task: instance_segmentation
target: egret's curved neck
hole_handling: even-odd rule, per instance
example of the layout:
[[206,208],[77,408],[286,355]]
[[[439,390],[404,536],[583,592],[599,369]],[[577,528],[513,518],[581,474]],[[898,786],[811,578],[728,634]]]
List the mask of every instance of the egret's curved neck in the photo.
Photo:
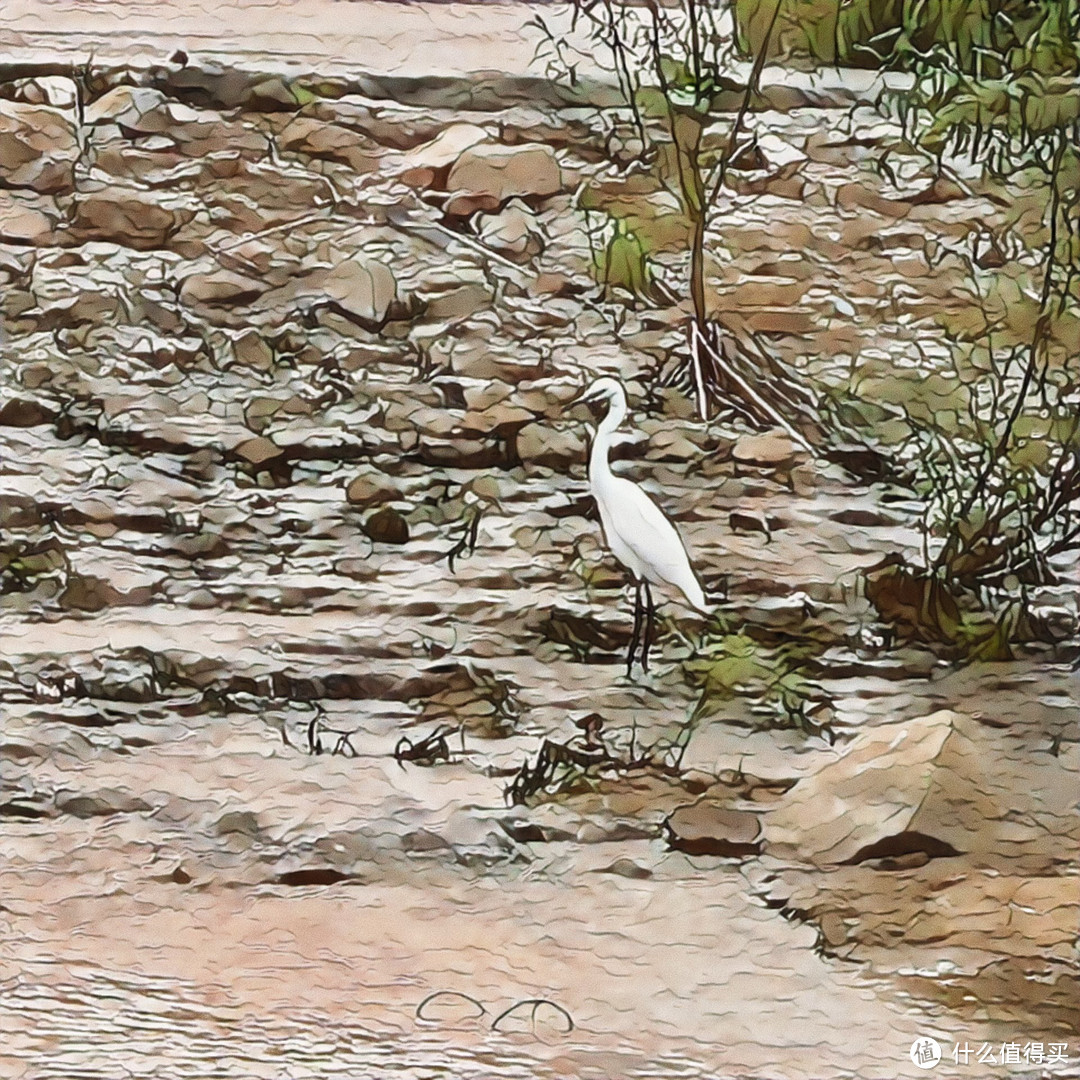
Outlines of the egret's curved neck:
[[596,429],[591,450],[589,471],[591,479],[610,473],[609,456],[614,434],[626,417],[627,409],[625,400],[617,398],[611,401],[607,414]]

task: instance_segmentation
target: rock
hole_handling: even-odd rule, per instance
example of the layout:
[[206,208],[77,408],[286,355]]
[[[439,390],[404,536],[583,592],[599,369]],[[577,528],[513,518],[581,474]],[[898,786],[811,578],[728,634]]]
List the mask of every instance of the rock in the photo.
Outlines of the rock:
[[836,205],[843,210],[865,209],[886,217],[901,218],[905,217],[910,213],[913,203],[909,200],[888,198],[876,190],[857,181],[853,181],[840,185],[836,190]]
[[250,464],[258,466],[282,456],[283,449],[267,437],[260,436],[243,442],[235,448],[234,454]]
[[471,434],[509,436],[535,419],[535,413],[504,399],[493,403],[481,409],[468,409],[460,421],[460,429]]
[[491,865],[520,857],[520,850],[498,820],[479,816],[476,811],[469,809],[453,811],[440,831],[441,838],[453,851],[457,862],[469,866]]
[[[433,437],[425,434],[414,448],[419,460],[426,464],[439,468],[476,469],[494,467],[505,467],[510,464],[506,451],[497,440],[459,437]],[[403,436],[416,434],[409,432],[402,432]],[[407,440],[402,440],[403,449]]]
[[25,529],[43,524],[44,518],[42,508],[31,496],[6,493],[0,496],[0,529]]
[[794,176],[807,160],[807,155],[771,132],[757,136],[756,149],[762,160],[761,166],[772,176],[785,179]]
[[799,451],[798,447],[788,435],[778,430],[766,434],[742,436],[736,443],[733,449],[733,458],[737,464],[771,468],[781,468],[791,464]]
[[190,212],[179,212],[168,209],[148,197],[120,187],[96,191],[77,200],[72,226],[79,238],[85,241],[104,241],[139,250],[151,250],[165,247],[172,234],[191,217]]
[[584,438],[575,430],[561,430],[544,423],[533,423],[525,425],[516,435],[516,455],[525,466],[542,466],[564,472],[571,465],[584,462],[586,457],[586,444]]
[[243,306],[258,298],[267,288],[262,282],[227,269],[218,268],[209,272],[192,274],[183,281],[180,291],[180,300],[188,306],[226,307],[231,306]]
[[662,429],[652,434],[649,440],[647,453],[650,460],[682,463],[693,461],[699,457],[701,452],[698,446],[678,430]]
[[245,423],[253,431],[260,433],[270,420],[282,407],[282,401],[278,398],[262,396],[256,396],[245,405],[244,412]]
[[279,143],[283,150],[305,154],[312,158],[346,164],[356,172],[369,173],[378,168],[379,160],[376,150],[369,139],[357,131],[308,117],[296,117],[279,135]]
[[594,871],[596,873],[609,874],[633,880],[647,880],[653,878],[653,872],[649,869],[640,865],[629,858],[623,857],[616,860],[608,866]]
[[[429,319],[451,321],[455,322],[466,319],[480,311],[491,306],[493,295],[492,289],[485,280],[465,280],[442,288],[434,293],[428,290],[417,294],[417,300],[424,302],[424,313]],[[475,274],[471,269],[463,272],[463,276]]]
[[707,855],[741,857],[758,854],[760,850],[761,825],[757,816],[750,812],[734,810],[705,799],[692,805],[677,808],[664,823],[670,846],[691,855]]
[[211,531],[202,531],[192,535],[180,536],[173,539],[169,546],[171,550],[191,559],[212,559],[221,558],[229,554],[231,549],[219,533]]
[[171,101],[160,91],[154,88],[123,85],[113,88],[87,106],[85,112],[85,119],[88,124],[95,125],[107,122],[116,123],[139,134],[170,133],[177,125],[203,119],[203,115],[181,103]]
[[95,576],[76,573],[69,573],[66,586],[59,598],[60,607],[66,611],[78,611],[95,612],[130,602],[131,598],[118,590],[108,582]]
[[481,127],[467,123],[451,124],[435,138],[403,155],[395,166],[400,169],[399,178],[409,186],[420,189],[441,189],[445,187],[450,168],[466,149],[488,138],[487,132]]
[[274,364],[274,349],[256,330],[247,330],[232,342],[233,363],[241,366],[264,372],[271,370]]
[[353,479],[349,484],[346,490],[346,499],[349,504],[362,507],[369,507],[398,497],[398,492],[377,474],[361,474]]
[[586,844],[605,844],[629,840],[653,839],[654,832],[630,821],[587,820],[579,828],[574,838],[577,843]]
[[51,423],[57,416],[56,412],[42,403],[31,399],[22,399],[15,398],[5,401],[0,408],[0,426],[4,427],[27,428],[41,426]]
[[92,793],[73,793],[62,791],[56,794],[56,806],[60,812],[80,818],[88,818],[110,816],[117,814],[143,813],[151,809],[150,805],[128,792],[115,789],[102,789]]
[[746,511],[734,510],[729,515],[729,525],[733,532],[752,533],[760,533],[766,537],[766,543],[771,539],[771,530],[769,522],[765,515],[759,511]]
[[144,655],[106,652],[93,658],[88,666],[82,666],[75,672],[87,696],[94,700],[143,704],[153,701],[158,697],[157,673],[155,667],[155,657],[149,654]]
[[9,204],[0,209],[0,241],[7,243],[39,245],[48,244],[52,238],[54,222],[45,214],[31,207],[13,207]]
[[[523,349],[495,351],[487,340],[478,340],[474,333],[454,340],[448,356],[450,370],[456,376],[485,381],[500,381],[510,385],[541,378],[547,374],[543,357]],[[465,324],[472,330],[472,324]],[[432,355],[438,355],[433,348]]]
[[289,110],[293,109],[297,103],[298,97],[291,86],[278,76],[270,76],[254,83],[247,92],[246,103],[250,108],[261,111],[271,111],[282,106]]
[[391,268],[381,261],[358,254],[334,267],[321,280],[321,289],[336,305],[367,329],[379,329],[386,321],[397,296],[397,283]]
[[80,153],[75,127],[71,119],[59,110],[0,99],[0,177],[6,187],[27,188],[42,193],[70,192],[74,187],[74,167]]
[[908,568],[898,556],[893,553],[874,566],[867,568],[864,574],[864,589],[866,597],[874,606],[883,620],[901,627],[903,631],[923,640],[951,642],[956,640],[962,623],[962,614],[956,599],[942,581],[930,574]]
[[446,851],[450,849],[450,844],[439,835],[427,829],[420,829],[407,832],[401,836],[402,849],[407,852],[417,854],[427,854],[439,851]]
[[384,507],[368,517],[363,525],[363,531],[374,542],[400,545],[409,542],[409,531],[407,523],[402,515],[391,507]]
[[58,218],[47,211],[57,209],[51,200],[42,198],[31,203],[10,193],[0,191],[0,241],[13,244],[44,245],[53,243],[53,232]]
[[67,111],[75,109],[78,92],[74,80],[64,76],[53,76],[43,75],[21,81],[16,84],[14,99],[34,105],[44,105]]
[[882,726],[859,734],[839,758],[797,783],[765,818],[764,832],[768,852],[781,858],[794,857],[820,866],[902,857],[921,851],[931,858],[975,850],[995,849],[1000,843],[999,834],[1014,815],[1015,793],[1010,793],[1007,774],[995,783],[991,774],[1003,771],[987,758],[984,736],[973,742],[975,720],[944,710],[915,720]]
[[543,251],[542,235],[535,214],[523,203],[515,199],[508,203],[498,214],[481,216],[477,226],[478,235],[488,247],[521,261],[526,261]]
[[452,193],[444,211],[450,216],[468,216],[477,210],[496,211],[514,197],[547,197],[562,189],[561,171],[553,150],[544,144],[523,144],[510,147],[494,142],[484,142],[471,146],[458,157],[447,177],[447,189]]
[[2,591],[19,591],[36,587],[41,580],[66,577],[69,572],[69,563],[65,550],[58,540],[52,538],[25,546],[17,543],[13,548],[5,544],[0,550],[0,581],[3,587]]

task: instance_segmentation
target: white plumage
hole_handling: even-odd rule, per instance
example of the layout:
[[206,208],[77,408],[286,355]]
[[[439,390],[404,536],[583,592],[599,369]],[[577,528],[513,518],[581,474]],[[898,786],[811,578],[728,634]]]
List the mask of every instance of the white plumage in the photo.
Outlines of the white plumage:
[[[618,380],[603,376],[594,382],[578,401],[607,401],[607,412],[595,431],[588,469],[590,486],[598,508],[605,540],[613,555],[630,573],[636,588],[634,629],[627,666],[628,675],[632,667],[643,615],[645,619],[642,667],[646,671],[654,611],[649,584],[677,589],[689,606],[702,613],[708,613],[708,604],[678,531],[648,494],[635,483],[612,472],[609,457],[615,433],[625,419],[627,411],[625,392]],[[642,608],[642,588],[646,601]]]

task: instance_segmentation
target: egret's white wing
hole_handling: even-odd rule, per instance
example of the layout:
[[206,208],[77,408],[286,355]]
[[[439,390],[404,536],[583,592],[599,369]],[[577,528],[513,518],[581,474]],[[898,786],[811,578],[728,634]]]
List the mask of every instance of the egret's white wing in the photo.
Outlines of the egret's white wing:
[[645,491],[632,482],[621,477],[611,477],[597,492],[598,502],[603,501],[602,510],[606,527],[614,534],[608,538],[613,550],[620,545],[632,552],[645,577],[656,584],[666,583],[681,590],[693,607],[705,611],[706,603],[701,587],[695,576],[683,543],[674,525]]

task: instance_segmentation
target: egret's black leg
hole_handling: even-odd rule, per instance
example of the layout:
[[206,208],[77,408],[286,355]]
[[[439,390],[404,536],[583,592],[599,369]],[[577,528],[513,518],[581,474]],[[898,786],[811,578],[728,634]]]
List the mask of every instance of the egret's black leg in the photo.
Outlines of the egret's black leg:
[[645,607],[644,630],[641,661],[643,673],[648,671],[648,655],[651,643],[654,623],[655,607],[652,596],[650,584],[645,580],[644,585]]
[[633,663],[639,641],[642,622],[642,581],[635,578],[634,620],[631,640],[627,658],[627,678],[631,677]]

